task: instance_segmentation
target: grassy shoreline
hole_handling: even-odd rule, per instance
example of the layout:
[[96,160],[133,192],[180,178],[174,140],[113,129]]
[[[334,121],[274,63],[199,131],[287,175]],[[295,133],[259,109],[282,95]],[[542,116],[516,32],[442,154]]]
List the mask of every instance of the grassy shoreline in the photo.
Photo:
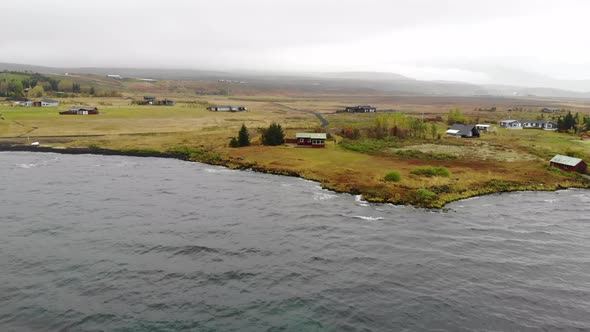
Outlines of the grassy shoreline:
[[447,204],[459,200],[499,193],[521,191],[553,191],[571,188],[577,188],[590,189],[590,180],[574,181],[561,184],[498,182],[483,186],[478,190],[472,190],[459,193],[452,193],[453,195],[439,197],[435,200],[416,200],[411,198],[396,200],[386,199],[374,196],[370,192],[343,189],[338,183],[333,183],[321,178],[311,177],[293,170],[268,167],[231,158],[207,158],[207,156],[197,156],[181,151],[132,150],[119,150],[91,147],[69,147],[59,148],[47,146],[32,146],[23,144],[7,143],[0,143],[0,151],[34,152],[48,153],[71,154],[77,155],[82,154],[109,155],[140,157],[171,158],[192,162],[199,162],[212,165],[227,167],[231,169],[248,170],[269,174],[297,177],[319,182],[323,188],[336,192],[360,195],[367,201],[373,203],[388,203],[438,209],[442,208]]

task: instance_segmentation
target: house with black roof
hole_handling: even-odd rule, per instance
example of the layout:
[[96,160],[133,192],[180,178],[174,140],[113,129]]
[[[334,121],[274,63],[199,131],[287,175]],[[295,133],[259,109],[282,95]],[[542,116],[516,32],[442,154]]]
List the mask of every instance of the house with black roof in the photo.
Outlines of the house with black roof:
[[446,132],[447,135],[450,136],[461,138],[469,138],[480,137],[480,133],[478,129],[477,129],[475,125],[468,125],[456,123],[451,126]]

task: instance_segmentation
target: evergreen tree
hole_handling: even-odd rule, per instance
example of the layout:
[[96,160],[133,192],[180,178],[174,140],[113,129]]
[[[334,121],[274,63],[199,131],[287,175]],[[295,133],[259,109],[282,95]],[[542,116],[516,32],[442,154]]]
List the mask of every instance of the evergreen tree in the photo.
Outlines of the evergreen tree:
[[564,130],[569,130],[575,127],[575,119],[571,112],[567,112],[569,113],[564,117],[563,124],[563,128],[558,128]]
[[233,137],[230,141],[229,146],[235,148],[236,148],[240,146],[238,140],[235,138],[237,137]]
[[250,140],[248,131],[245,125],[243,123],[242,126],[239,132],[238,137],[238,142],[240,147],[247,146],[251,145],[250,144]]
[[95,89],[92,85],[92,87],[90,87],[89,93],[90,95],[94,95],[95,93]]
[[264,145],[276,146],[284,144],[284,133],[282,128],[280,124],[272,123],[267,129],[263,131],[262,136],[262,141]]

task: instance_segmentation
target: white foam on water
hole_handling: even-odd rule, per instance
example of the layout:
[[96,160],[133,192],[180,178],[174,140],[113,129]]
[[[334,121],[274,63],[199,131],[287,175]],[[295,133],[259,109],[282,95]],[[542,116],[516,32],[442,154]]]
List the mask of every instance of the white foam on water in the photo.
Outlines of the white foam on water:
[[354,218],[362,219],[364,220],[371,221],[382,220],[385,218],[381,217],[377,217],[365,216],[354,216]]
[[38,165],[33,163],[31,164],[17,164],[16,166],[20,168],[23,168],[28,169],[33,167],[37,167]]
[[313,199],[316,200],[325,200],[332,199],[337,197],[337,195],[333,194],[325,193],[321,192],[319,193],[314,193],[313,195]]
[[366,207],[370,206],[369,205],[367,201],[362,199],[362,195],[355,195],[355,203],[360,206]]

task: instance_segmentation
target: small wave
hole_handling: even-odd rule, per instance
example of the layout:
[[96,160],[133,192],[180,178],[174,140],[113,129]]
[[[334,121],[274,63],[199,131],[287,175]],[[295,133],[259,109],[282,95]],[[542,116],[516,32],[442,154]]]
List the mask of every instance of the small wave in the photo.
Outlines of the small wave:
[[338,196],[334,194],[322,193],[314,193],[313,199],[316,200],[326,200],[330,199],[335,198]]
[[210,173],[230,173],[234,171],[234,170],[229,169],[225,168],[205,168],[204,171]]
[[16,166],[20,168],[23,168],[28,169],[33,167],[37,167],[38,165],[33,163],[31,164],[17,164]]
[[353,218],[361,219],[369,221],[383,220],[385,218],[381,217],[377,217],[365,216],[353,216]]

